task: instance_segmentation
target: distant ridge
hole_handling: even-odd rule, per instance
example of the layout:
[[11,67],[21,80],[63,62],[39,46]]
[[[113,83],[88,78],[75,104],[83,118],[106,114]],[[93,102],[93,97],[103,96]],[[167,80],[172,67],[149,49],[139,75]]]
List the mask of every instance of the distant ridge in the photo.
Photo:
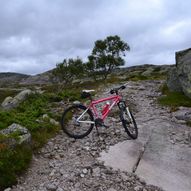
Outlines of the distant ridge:
[[[8,72],[0,73],[0,87],[12,86],[17,85],[23,86],[34,85],[52,84],[55,79],[53,79],[52,73],[54,69],[38,74],[34,75],[29,75],[11,72]],[[113,73],[118,75],[121,76],[125,75],[126,77],[130,75],[132,76],[133,75],[137,73],[141,74],[142,73],[147,70],[151,70],[146,72],[147,73],[151,71],[160,71],[166,74],[173,65],[156,65],[148,64],[144,64],[142,65],[132,66],[126,67],[122,67],[114,70]]]
[[28,78],[29,77],[31,76],[29,75],[19,73],[9,72],[3,72],[1,73],[0,74],[0,87],[11,85],[13,85],[20,82],[21,81]]
[[30,75],[23,74],[19,73],[9,72],[1,72],[0,75],[0,80],[1,78],[10,77],[16,76],[19,77],[29,77]]

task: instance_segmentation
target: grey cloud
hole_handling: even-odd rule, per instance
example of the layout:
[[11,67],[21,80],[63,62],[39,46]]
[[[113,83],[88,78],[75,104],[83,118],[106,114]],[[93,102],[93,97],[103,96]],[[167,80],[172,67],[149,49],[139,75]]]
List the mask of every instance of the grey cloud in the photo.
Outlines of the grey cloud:
[[189,1],[173,0],[147,0],[143,1],[139,0],[90,0],[27,0],[18,0],[16,1],[8,0],[1,2],[0,13],[0,71],[11,71],[22,72],[30,74],[39,73],[55,67],[56,63],[66,58],[79,56],[85,60],[90,53],[96,40],[104,38],[109,35],[118,35],[125,41],[129,43],[131,50],[127,55],[126,59],[128,65],[147,63],[158,64],[174,64],[174,52],[181,49],[188,48],[191,43],[190,37],[191,29],[191,14],[189,8],[191,4]]

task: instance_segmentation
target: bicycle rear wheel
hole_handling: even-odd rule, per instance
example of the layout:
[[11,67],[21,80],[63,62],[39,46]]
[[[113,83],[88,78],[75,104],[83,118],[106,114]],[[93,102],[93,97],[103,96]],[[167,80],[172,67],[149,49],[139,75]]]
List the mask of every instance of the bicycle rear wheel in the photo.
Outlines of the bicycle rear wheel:
[[132,113],[126,105],[125,102],[122,102],[118,103],[122,105],[119,106],[120,110],[120,118],[122,122],[123,127],[124,127],[127,134],[133,139],[137,139],[138,135],[138,130],[136,122],[134,117]]
[[94,120],[92,112],[82,105],[74,105],[65,110],[62,116],[61,123],[62,128],[63,130],[68,136],[76,139],[80,139],[88,135],[92,130],[94,126]]

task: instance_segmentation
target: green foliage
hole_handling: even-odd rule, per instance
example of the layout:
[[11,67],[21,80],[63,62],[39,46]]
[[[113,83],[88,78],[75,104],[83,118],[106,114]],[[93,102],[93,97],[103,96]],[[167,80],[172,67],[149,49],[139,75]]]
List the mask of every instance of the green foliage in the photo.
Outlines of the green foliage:
[[161,68],[162,67],[155,67],[153,71],[154,72],[160,72]]
[[96,81],[101,75],[101,78],[105,80],[112,71],[120,66],[124,65],[124,61],[122,57],[123,56],[125,56],[125,51],[129,51],[130,49],[129,45],[121,40],[119,36],[115,35],[117,36],[108,36],[106,39],[102,40],[97,40],[95,43],[92,53],[88,58],[89,61],[86,64],[86,71],[88,72],[89,76],[92,76]]
[[40,124],[35,120],[39,117],[46,111],[44,109],[49,100],[44,96],[42,95],[33,94],[35,95],[30,95],[27,100],[20,104],[17,109],[16,109],[9,111],[1,111],[0,114],[1,121],[0,124],[0,129],[1,129],[5,128],[13,123],[17,123],[24,126],[30,130],[31,131],[32,131],[39,128],[43,124]]
[[11,117],[13,116],[11,112],[5,111],[1,111],[0,114],[0,120],[1,118],[0,123],[0,129],[3,129],[10,125],[10,124],[14,122],[14,119]]
[[69,84],[73,80],[76,78],[78,78],[83,75],[84,71],[83,68],[83,63],[81,59],[79,58],[75,59],[64,59],[62,63],[57,64],[56,68],[53,71],[53,76],[59,80],[59,82],[63,83],[65,85]]
[[67,89],[63,91],[58,94],[61,98],[62,97],[63,100],[67,101],[71,101],[80,100],[81,99],[80,95],[80,91],[81,90],[77,89],[78,90],[70,89],[71,90]]
[[28,167],[29,164],[32,157],[32,153],[31,148],[23,145],[22,146],[18,146],[13,150],[10,149],[6,147],[2,148],[0,147],[0,189],[1,190],[7,187],[12,185],[12,184],[16,183],[16,178],[18,174],[19,174]]
[[42,147],[47,141],[48,140],[52,137],[58,132],[59,128],[58,126],[52,126],[54,125],[47,123],[49,122],[44,122],[43,125],[45,126],[42,126],[34,131],[30,132],[32,133],[32,147],[34,151]]
[[[45,94],[43,95],[37,94],[35,95],[30,95],[27,100],[22,103],[15,109],[8,111],[0,110],[0,116],[1,120],[0,123],[0,129],[5,128],[13,123],[17,123],[29,129],[32,135],[32,150],[34,151],[40,147],[41,147],[46,143],[48,139],[57,133],[59,128],[58,126],[54,126],[47,121],[42,121],[42,115],[48,112],[47,106],[50,101],[50,97]],[[13,150],[7,147],[5,143],[7,139],[12,138],[16,140],[19,138],[19,133],[15,132],[8,136],[0,135],[0,190],[15,183],[16,183],[16,178],[17,174],[21,173],[25,169],[26,169],[30,161],[32,152],[30,148],[23,146],[19,146]]]
[[174,108],[175,107],[183,106],[187,107],[191,107],[191,99],[186,96],[181,92],[173,92],[169,91],[169,90],[166,84],[161,87],[161,90],[164,95],[158,99],[159,103],[162,105],[169,106]]
[[167,95],[169,92],[169,90],[167,84],[166,83],[164,84],[160,87],[160,91],[161,91],[163,95]]

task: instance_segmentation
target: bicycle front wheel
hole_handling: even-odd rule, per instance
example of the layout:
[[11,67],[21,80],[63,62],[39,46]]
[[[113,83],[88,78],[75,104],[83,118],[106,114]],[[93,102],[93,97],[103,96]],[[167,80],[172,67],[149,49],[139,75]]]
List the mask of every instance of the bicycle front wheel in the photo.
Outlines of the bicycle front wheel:
[[138,130],[136,122],[134,117],[132,113],[129,109],[130,108],[126,107],[125,103],[122,104],[125,104],[121,107],[120,108],[120,118],[122,122],[123,127],[124,127],[127,134],[133,139],[137,139],[138,135]]
[[88,135],[92,130],[94,126],[94,120],[92,112],[82,105],[74,105],[65,110],[62,116],[61,123],[62,129],[69,137],[77,139],[80,139]]

